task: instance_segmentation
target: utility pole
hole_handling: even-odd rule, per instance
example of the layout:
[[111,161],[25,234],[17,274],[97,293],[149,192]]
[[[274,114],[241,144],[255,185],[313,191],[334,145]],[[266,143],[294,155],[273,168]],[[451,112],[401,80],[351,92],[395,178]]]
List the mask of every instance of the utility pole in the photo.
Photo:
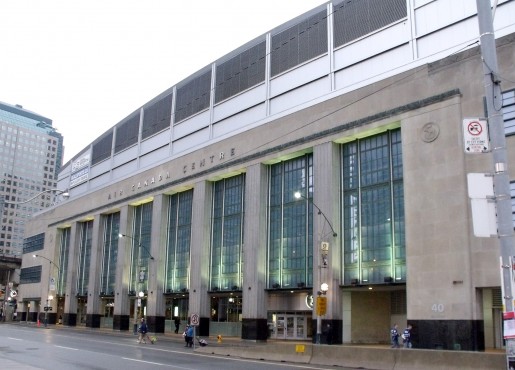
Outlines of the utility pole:
[[[502,112],[502,92],[498,75],[498,66],[493,25],[493,18],[490,0],[476,0],[480,35],[480,47],[483,65],[485,95],[488,114],[488,120],[491,142],[494,171],[493,179],[497,218],[497,229],[500,246],[500,260],[503,296],[503,310],[506,318],[506,314],[513,316],[514,310],[514,304],[512,275],[513,271],[512,260],[515,256],[515,245],[510,192],[510,183],[508,171],[506,142]],[[515,338],[506,338],[507,367],[510,356],[515,356]]]

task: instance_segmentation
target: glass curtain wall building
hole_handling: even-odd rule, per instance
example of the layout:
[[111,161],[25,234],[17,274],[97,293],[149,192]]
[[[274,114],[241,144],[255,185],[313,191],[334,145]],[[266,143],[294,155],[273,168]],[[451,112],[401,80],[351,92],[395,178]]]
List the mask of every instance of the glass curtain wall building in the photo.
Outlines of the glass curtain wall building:
[[[47,193],[37,196],[42,192],[56,188],[58,175],[62,165],[63,147],[63,138],[52,125],[52,120],[48,118],[25,109],[19,105],[11,105],[0,102],[0,198],[4,200],[1,206],[0,230],[0,254],[11,255],[21,255],[23,251],[23,242],[25,235],[25,224],[31,215],[55,203],[58,199],[55,194]],[[31,200],[35,195],[37,199]]]

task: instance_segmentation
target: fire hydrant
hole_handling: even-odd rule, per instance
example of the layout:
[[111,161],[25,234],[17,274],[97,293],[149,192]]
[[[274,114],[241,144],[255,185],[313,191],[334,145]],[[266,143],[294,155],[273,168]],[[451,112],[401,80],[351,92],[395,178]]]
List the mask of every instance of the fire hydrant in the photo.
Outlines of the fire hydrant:
[[217,336],[217,341],[218,343],[222,343],[222,336],[220,335]]

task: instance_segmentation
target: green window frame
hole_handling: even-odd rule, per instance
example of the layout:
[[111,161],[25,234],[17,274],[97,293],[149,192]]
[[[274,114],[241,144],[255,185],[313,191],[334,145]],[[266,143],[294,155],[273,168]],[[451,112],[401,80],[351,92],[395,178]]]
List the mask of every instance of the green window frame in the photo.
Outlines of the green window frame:
[[102,258],[100,293],[101,296],[114,296],[116,280],[116,269],[118,253],[118,245],[120,225],[120,212],[115,213],[104,216],[104,231],[103,235]]
[[77,294],[81,296],[86,296],[88,291],[89,279],[89,274],[91,258],[92,239],[93,225],[93,221],[88,221],[79,223],[80,235],[79,253],[78,257],[77,276]]
[[241,290],[242,278],[242,254],[243,240],[244,206],[245,178],[244,174],[214,182],[213,186],[212,223],[210,278],[210,290],[215,291],[236,291]]
[[[150,251],[152,220],[152,215],[153,203],[151,202],[133,207],[133,218],[131,234],[129,236],[131,243],[131,268],[129,290],[133,294],[140,292],[146,292],[148,289],[148,283],[149,265],[151,258]],[[157,264],[157,261],[152,262]]]
[[169,197],[168,211],[168,233],[167,237],[165,290],[166,293],[181,292],[186,292],[189,288],[190,258],[191,234],[192,209],[193,199],[193,190],[189,190],[181,193],[174,194]]
[[375,284],[406,281],[405,236],[402,149],[401,133],[400,129],[396,129],[341,145],[342,173],[342,200],[344,285],[367,284]]
[[[308,154],[269,166],[269,185],[268,218],[269,233],[268,238],[268,289],[288,289],[312,286],[313,278],[313,216],[312,202],[307,199],[312,199],[313,189],[313,154]],[[295,192],[303,193],[305,197],[300,200],[295,198]]]

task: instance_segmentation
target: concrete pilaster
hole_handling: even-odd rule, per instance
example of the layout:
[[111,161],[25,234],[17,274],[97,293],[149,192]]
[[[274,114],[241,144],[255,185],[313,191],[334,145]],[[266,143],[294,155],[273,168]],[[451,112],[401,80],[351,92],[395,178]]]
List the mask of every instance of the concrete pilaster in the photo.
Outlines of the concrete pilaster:
[[189,317],[193,314],[198,314],[200,318],[200,325],[198,329],[198,334],[202,336],[209,336],[210,308],[210,299],[207,293],[209,280],[209,256],[211,221],[211,212],[212,187],[210,182],[202,181],[195,184],[192,209],[192,225],[194,225],[192,232],[190,251],[190,277],[189,300]]
[[66,273],[65,303],[63,322],[64,325],[75,326],[77,322],[77,300],[76,295],[77,291],[76,287],[77,281],[77,276],[76,272],[78,267],[78,257],[80,241],[80,233],[77,231],[78,227],[78,223],[72,223],[70,231],[70,241],[68,253],[67,270],[63,273]]
[[[341,343],[342,319],[342,299],[340,289],[341,264],[339,206],[339,177],[340,173],[339,164],[339,154],[338,145],[328,142],[314,147],[313,161],[314,181],[314,197],[313,201],[323,214],[319,214],[318,209],[314,208],[313,234],[314,238],[313,265],[313,296],[316,297],[322,283],[326,283],[330,286],[326,294],[327,300],[327,312],[323,319],[324,323],[332,324],[333,343]],[[327,256],[327,267],[322,264],[321,242],[329,243],[329,248]],[[316,310],[314,310],[314,319],[316,319]],[[333,229],[337,236],[333,237]]]
[[99,295],[100,291],[100,284],[101,270],[103,254],[103,233],[104,227],[101,214],[96,214],[93,223],[91,255],[90,258],[88,289],[86,326],[96,328],[100,327],[100,320],[101,314],[100,299]]
[[[127,243],[127,238],[120,238],[118,241],[118,254],[116,266],[116,272],[115,295],[113,315],[113,329],[118,330],[129,330],[129,316],[130,312],[128,292],[129,286],[130,261],[131,261],[130,249]],[[123,206],[120,211],[120,227],[119,232],[125,235],[130,224],[129,206]]]
[[168,197],[162,194],[154,197],[153,206],[151,240],[150,252],[154,259],[150,261],[149,266],[148,294],[147,303],[147,323],[151,332],[164,333],[165,329],[165,305],[163,293],[165,274],[166,248],[165,250],[167,231]]
[[245,228],[243,256],[244,260],[242,293],[243,297],[243,304],[242,311],[243,315],[242,332],[242,338],[252,340],[266,340],[268,335],[266,301],[266,251],[267,247],[266,238],[266,219],[267,173],[266,166],[257,163],[247,169],[245,181]]

